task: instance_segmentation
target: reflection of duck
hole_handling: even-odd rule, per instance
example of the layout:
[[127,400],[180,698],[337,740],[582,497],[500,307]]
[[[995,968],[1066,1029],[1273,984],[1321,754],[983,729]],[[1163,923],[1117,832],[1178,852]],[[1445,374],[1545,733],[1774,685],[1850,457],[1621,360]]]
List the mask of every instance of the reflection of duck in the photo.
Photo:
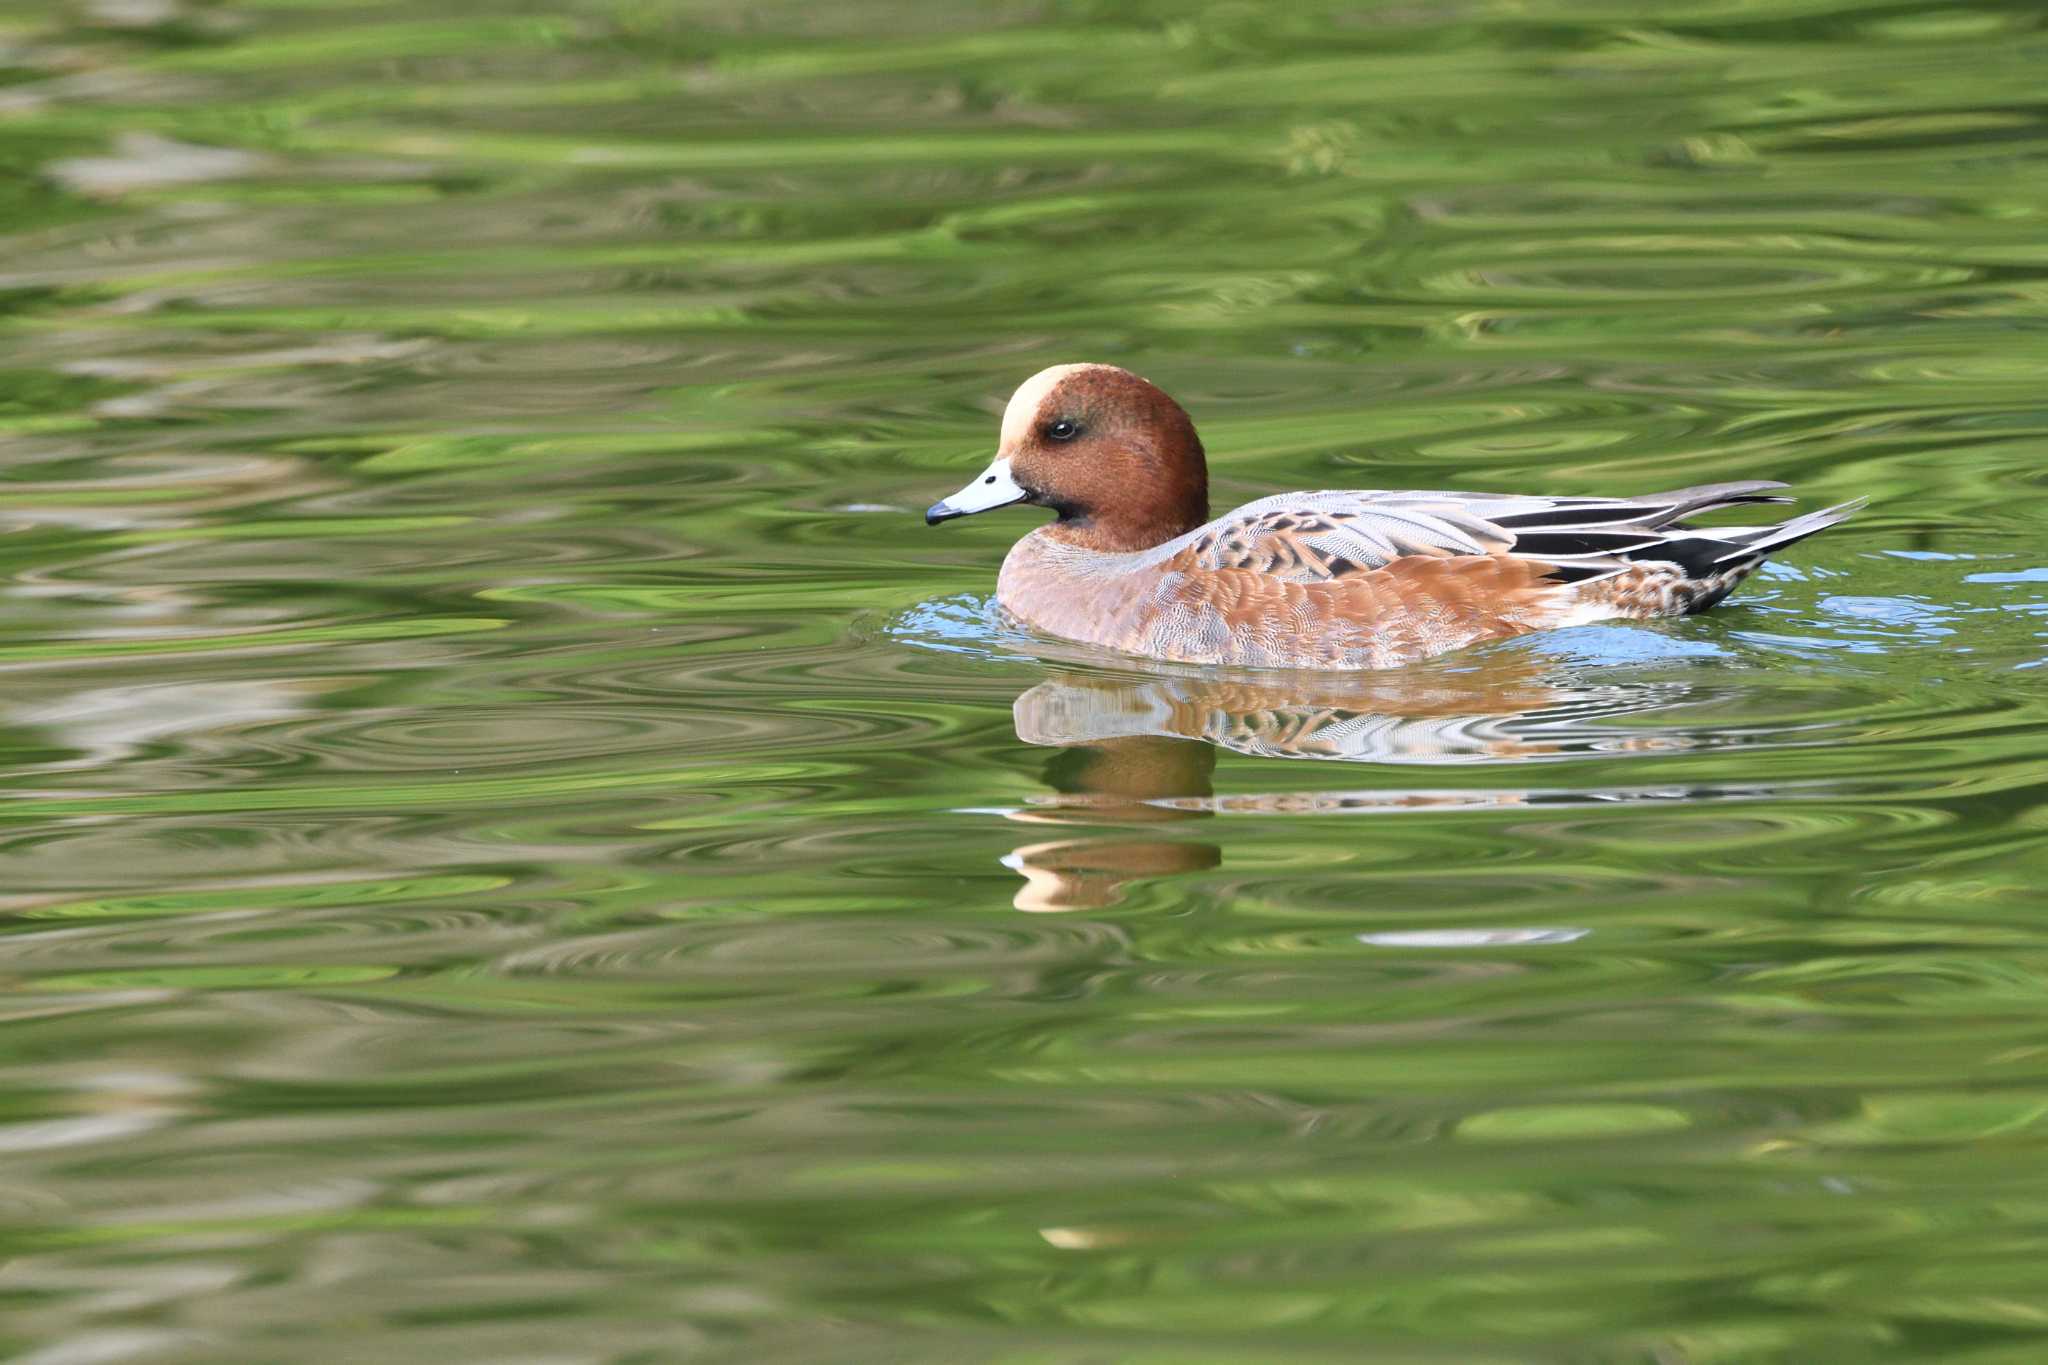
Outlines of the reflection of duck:
[[[1210,746],[1185,739],[1130,733],[1061,747],[1045,764],[1044,777],[1054,794],[1028,807],[1009,811],[1009,818],[1024,823],[1061,825],[1160,824],[1203,818],[1207,812],[1179,808],[1171,802],[1209,797],[1216,754]],[[1122,901],[1124,885],[1134,879],[1210,869],[1220,864],[1220,849],[1212,843],[1154,837],[1117,839],[1077,838],[1026,844],[1002,860],[1027,881],[1012,901],[1020,911],[1049,911],[1104,908]]]
[[1022,911],[1037,912],[1106,908],[1122,901],[1125,887],[1132,880],[1213,869],[1221,863],[1220,846],[1198,841],[1080,839],[1051,841],[1021,846],[1002,860],[1027,883],[1014,894],[1013,905]]
[[[1226,813],[1325,813],[1521,805],[1534,795],[1524,788],[1419,790],[1384,786],[1348,791],[1215,794],[1213,778],[1218,748],[1258,757],[1433,765],[1516,762],[1599,753],[1657,752],[1690,747],[1692,739],[1672,729],[1621,725],[1620,718],[1674,707],[1687,695],[1677,684],[1571,684],[1543,677],[1535,660],[1515,655],[1456,670],[1427,667],[1358,677],[1126,676],[1061,671],[1023,693],[1012,707],[1017,735],[1027,743],[1057,748],[1044,770],[1051,793],[1005,814],[1021,823],[1066,825],[1137,824],[1159,826]],[[1058,839],[1019,847],[1003,861],[1027,880],[1013,902],[1024,911],[1091,909],[1117,904],[1130,880],[1217,867],[1222,850],[1208,841],[1127,837]],[[1604,793],[1608,799],[1667,798],[1674,792]]]
[[1253,756],[1397,763],[1454,764],[1554,757],[1583,753],[1687,748],[1685,737],[1616,725],[1617,717],[1673,706],[1683,694],[1674,684],[1564,684],[1542,678],[1534,661],[1512,656],[1460,671],[1427,668],[1340,678],[1320,674],[1279,682],[1248,677],[1057,674],[1022,694],[1012,708],[1018,736],[1029,743],[1062,746],[1137,735],[1176,736]]

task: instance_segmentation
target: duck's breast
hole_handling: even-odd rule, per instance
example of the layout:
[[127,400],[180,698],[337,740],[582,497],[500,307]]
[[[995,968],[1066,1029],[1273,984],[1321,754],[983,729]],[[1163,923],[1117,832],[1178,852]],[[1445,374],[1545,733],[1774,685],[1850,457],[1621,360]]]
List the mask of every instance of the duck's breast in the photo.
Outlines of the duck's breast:
[[1027,624],[1054,635],[1130,652],[1145,653],[1151,623],[1159,609],[1159,596],[1169,574],[1144,554],[1108,554],[1063,544],[1040,529],[1017,541],[1004,561],[998,584],[998,601],[1003,608]]
[[1315,655],[1348,653],[1358,646],[1359,627],[1323,610],[1302,587],[1265,576],[1204,568],[1178,542],[1134,554],[1109,554],[1072,547],[1040,531],[1021,539],[1005,560],[998,587],[999,604],[1025,623],[1054,635],[1125,652],[1174,661],[1277,667],[1316,666]]

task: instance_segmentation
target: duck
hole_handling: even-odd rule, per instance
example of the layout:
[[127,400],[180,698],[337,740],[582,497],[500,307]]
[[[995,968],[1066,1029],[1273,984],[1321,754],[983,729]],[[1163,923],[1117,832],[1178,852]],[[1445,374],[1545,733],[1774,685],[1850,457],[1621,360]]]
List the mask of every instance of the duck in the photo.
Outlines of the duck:
[[1045,368],[1021,383],[1004,408],[996,456],[980,476],[924,513],[928,526],[1019,504],[1049,510],[1055,518],[1020,537],[1003,560],[997,583],[997,605],[1033,631],[1139,658],[1240,668],[1333,671],[1397,667],[1471,645],[1572,625],[1692,615],[1718,604],[1767,558],[1845,519],[1865,504],[1861,498],[1763,526],[1696,527],[1689,518],[1724,508],[1791,501],[1774,481],[1722,482],[1629,497],[1488,494],[1448,491],[1325,490],[1278,493],[1211,518],[1205,449],[1185,408],[1152,382],[1115,364],[1081,363]]

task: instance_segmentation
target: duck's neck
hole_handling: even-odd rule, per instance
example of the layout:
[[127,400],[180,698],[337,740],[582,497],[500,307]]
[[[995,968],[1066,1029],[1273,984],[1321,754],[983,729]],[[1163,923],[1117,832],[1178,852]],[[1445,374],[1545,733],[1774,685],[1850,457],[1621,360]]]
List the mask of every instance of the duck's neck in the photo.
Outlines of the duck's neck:
[[1062,508],[1057,520],[1043,529],[1050,538],[1073,547],[1103,553],[1130,553],[1150,549],[1198,528],[1209,520],[1206,482],[1182,490],[1180,497],[1137,508],[1121,506],[1113,514],[1087,509]]

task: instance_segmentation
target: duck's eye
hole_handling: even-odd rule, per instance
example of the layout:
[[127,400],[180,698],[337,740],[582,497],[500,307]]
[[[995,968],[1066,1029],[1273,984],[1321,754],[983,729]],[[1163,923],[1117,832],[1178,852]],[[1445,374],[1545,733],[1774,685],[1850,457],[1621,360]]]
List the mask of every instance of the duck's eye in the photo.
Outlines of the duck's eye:
[[1080,434],[1080,427],[1073,421],[1062,419],[1049,424],[1044,430],[1046,436],[1053,441],[1062,442],[1071,441]]

